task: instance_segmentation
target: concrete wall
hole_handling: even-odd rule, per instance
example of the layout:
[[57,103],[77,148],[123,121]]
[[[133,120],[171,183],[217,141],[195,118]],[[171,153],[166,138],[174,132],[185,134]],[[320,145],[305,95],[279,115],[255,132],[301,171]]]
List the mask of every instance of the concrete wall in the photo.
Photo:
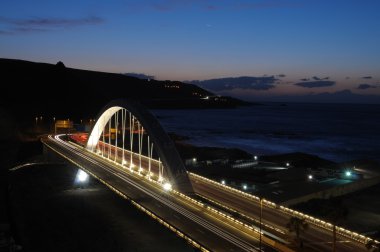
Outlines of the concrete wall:
[[379,176],[368,179],[364,179],[356,181],[351,183],[345,184],[313,193],[296,198],[283,202],[279,203],[284,206],[288,206],[296,204],[318,198],[319,199],[326,199],[343,195],[350,193],[370,187],[379,183],[380,183],[380,176]]

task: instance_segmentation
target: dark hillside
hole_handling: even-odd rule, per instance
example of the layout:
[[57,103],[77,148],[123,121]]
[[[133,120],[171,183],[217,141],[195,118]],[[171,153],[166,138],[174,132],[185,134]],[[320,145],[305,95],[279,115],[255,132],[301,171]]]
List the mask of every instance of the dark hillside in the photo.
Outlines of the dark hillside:
[[0,59],[0,72],[2,87],[0,106],[5,108],[13,114],[22,116],[15,116],[19,122],[21,117],[28,121],[36,116],[42,115],[47,116],[78,118],[95,116],[99,109],[112,99],[121,98],[132,98],[140,100],[148,106],[154,108],[218,108],[233,107],[244,104],[241,101],[227,97],[216,97],[211,93],[195,85],[172,81],[143,80],[119,74],[74,69],[65,67],[61,62],[56,65],[43,63],[37,63],[19,60],[5,59]]

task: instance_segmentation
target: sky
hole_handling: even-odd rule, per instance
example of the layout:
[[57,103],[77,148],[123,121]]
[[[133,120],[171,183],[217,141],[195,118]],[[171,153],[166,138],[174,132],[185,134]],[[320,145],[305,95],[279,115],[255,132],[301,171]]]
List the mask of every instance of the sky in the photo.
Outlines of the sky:
[[325,93],[337,93],[345,90],[358,95],[380,95],[380,0],[190,0],[111,0],[107,1],[81,0],[52,1],[48,0],[2,0],[0,4],[0,57],[51,63],[62,61],[68,67],[119,73],[141,73],[154,76],[160,80],[178,80],[182,81],[214,79],[240,76],[263,77],[273,76],[275,80],[268,89],[245,87],[219,91],[223,94],[250,97],[298,96]]

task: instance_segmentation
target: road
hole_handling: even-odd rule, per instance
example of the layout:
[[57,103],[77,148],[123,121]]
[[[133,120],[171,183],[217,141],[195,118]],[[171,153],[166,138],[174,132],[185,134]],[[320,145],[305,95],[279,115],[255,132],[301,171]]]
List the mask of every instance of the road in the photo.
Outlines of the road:
[[[194,174],[189,173],[190,179],[192,183],[195,193],[209,202],[215,202],[214,207],[219,205],[224,206],[237,213],[234,217],[253,227],[259,228],[260,202],[243,196],[239,193],[217,183],[211,183],[205,179]],[[206,228],[199,223],[194,226],[183,225],[183,218],[192,219],[197,219],[196,216],[209,221],[210,213],[205,217],[202,209],[192,206],[190,209],[194,210],[191,215],[182,213],[180,219],[176,218],[173,225],[178,225],[186,229],[193,238],[203,242],[201,244],[209,244],[210,241],[203,239],[206,233],[208,238],[210,232],[215,235],[211,240],[227,237],[226,240],[232,239],[230,235],[236,235],[236,232],[244,237],[238,236],[241,241],[245,241],[245,236],[252,236],[248,240],[248,244],[254,244],[252,248],[257,248],[257,234],[244,232],[241,227],[228,225],[227,229],[218,223],[218,229],[211,228],[204,231],[199,225]],[[263,203],[262,214],[262,228],[264,236],[282,242],[288,239],[289,235],[287,232],[286,226],[291,216],[277,208],[272,208]],[[308,230],[301,235],[304,242],[304,246],[314,251],[332,251],[332,232],[310,223]],[[337,251],[368,251],[363,244],[338,235],[337,238]],[[120,172],[120,168],[109,167],[108,162],[103,169],[117,176],[129,177],[130,173],[124,171]],[[140,166],[140,155],[132,153],[133,162],[137,171]],[[238,251],[244,247],[242,243],[238,250],[228,250],[225,244],[217,248],[215,245],[207,245],[218,251],[227,249],[226,251]],[[151,161],[151,172],[158,174],[158,161]],[[141,167],[148,168],[149,159],[146,157],[141,155]],[[171,202],[178,202],[178,198],[166,193],[164,199],[170,199]],[[148,183],[140,178],[139,183],[143,183],[143,187],[139,190],[152,187]],[[163,210],[169,207],[162,202],[166,207],[161,210],[162,205],[158,209],[153,206],[152,210],[164,214]],[[126,151],[124,155],[127,160],[130,161],[130,152]],[[91,158],[104,162],[104,160],[92,154]],[[215,237],[222,230],[229,230],[227,234],[223,234]],[[74,151],[81,151],[80,154],[88,156],[88,154],[78,148]],[[63,145],[55,140],[50,139],[52,144]],[[121,163],[121,149],[116,157]],[[211,224],[213,219],[217,219],[221,216],[211,216]],[[161,217],[164,219],[169,218],[173,219],[173,215]],[[185,210],[188,202],[180,202],[179,205],[185,204]],[[105,145],[105,153],[108,153],[108,145]],[[162,188],[156,188],[157,191],[162,194]],[[100,174],[107,175],[102,171],[97,169]],[[115,158],[111,150],[111,159]],[[225,210],[225,207],[219,207],[219,210]],[[166,201],[166,204],[175,204],[171,203]],[[109,147],[113,149],[113,153],[115,147]],[[123,183],[119,183],[122,188]],[[189,231],[187,227],[192,227]],[[194,230],[200,230],[195,233]],[[217,244],[223,244],[218,241]],[[231,249],[237,249],[236,247]]]
[[[260,215],[260,205],[259,201],[250,200],[233,191],[225,189],[225,187],[203,181],[195,176],[190,174],[190,179],[196,193],[204,196],[222,204],[254,219],[258,220]],[[332,232],[311,224],[309,224],[309,228],[301,236],[305,241],[303,246],[311,248],[316,251],[332,251],[332,241],[333,239]],[[263,204],[262,215],[263,224],[277,228],[287,233],[286,225],[289,221],[290,215],[278,209],[269,207]],[[348,240],[348,239],[339,235],[337,237],[337,251],[368,251],[365,246],[356,242]],[[278,233],[277,235],[285,238],[285,236]]]
[[[162,186],[157,183],[153,183],[136,173],[132,173],[93,154],[86,151],[82,148],[63,141],[58,138],[49,138],[43,139],[43,143],[73,162],[83,167],[120,191],[136,202],[157,215],[162,219],[174,226],[211,251],[258,251],[258,234],[233,223],[225,220],[218,215],[208,211],[204,206],[200,206],[191,202],[168,191],[163,190]],[[262,246],[267,251],[274,251],[266,246]]]
[[[230,190],[220,184],[207,182],[207,181],[189,173],[191,183],[196,194],[216,202],[246,216],[247,216],[255,220],[251,221],[246,221],[250,224],[258,226],[260,215],[260,206],[259,201],[247,199],[235,191]],[[272,234],[286,241],[289,237],[286,226],[291,216],[285,212],[267,206],[263,204],[262,214],[263,228],[268,234]],[[309,224],[308,230],[301,235],[304,242],[304,246],[316,251],[328,251],[332,250],[332,246],[333,236],[332,231],[324,229],[318,226],[311,224]],[[336,251],[368,251],[363,244],[354,241],[342,236],[337,235]],[[148,161],[146,157],[142,156],[141,161],[141,167],[148,167]],[[151,169],[153,172],[158,173],[158,162],[152,162]],[[137,165],[139,165],[139,154],[133,154],[133,162]]]
[[[243,217],[248,224],[258,226],[260,215],[260,206],[259,201],[248,199],[235,191],[230,190],[218,183],[210,183],[190,173],[189,174],[191,183],[196,194],[216,202],[221,205],[230,208],[236,212],[252,218],[252,220]],[[291,216],[287,213],[267,206],[263,204],[262,214],[263,230],[283,240],[289,240],[289,235],[286,226]],[[308,230],[300,235],[304,242],[304,246],[316,251],[328,251],[332,250],[333,232],[309,223]],[[363,244],[357,242],[349,239],[338,234],[337,236],[336,251],[368,251]],[[140,166],[140,159],[138,154],[132,153],[133,162],[136,166]],[[151,171],[158,174],[158,161],[152,161],[151,166]],[[141,155],[141,167],[148,167],[148,158]],[[126,151],[126,156],[130,159],[130,152]],[[108,151],[107,145],[105,146],[106,153]],[[111,150],[111,157],[114,157]]]

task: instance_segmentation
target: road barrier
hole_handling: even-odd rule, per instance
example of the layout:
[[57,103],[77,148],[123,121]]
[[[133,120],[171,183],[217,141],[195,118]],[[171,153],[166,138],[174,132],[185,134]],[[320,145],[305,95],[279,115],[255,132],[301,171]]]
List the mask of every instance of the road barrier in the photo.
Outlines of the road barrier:
[[[303,213],[277,204],[273,202],[269,201],[265,199],[262,199],[263,204],[270,208],[277,209],[291,216],[292,216],[304,219],[309,223],[313,224],[320,227],[332,232],[333,230],[333,224]],[[254,195],[241,191],[237,189],[218,182],[204,177],[194,173],[188,172],[189,175],[201,180],[208,182],[214,185],[225,189],[235,193],[239,194],[245,198],[255,201],[260,204],[260,198]],[[363,235],[338,226],[336,226],[336,232],[341,235],[345,237],[353,240],[363,244],[366,244],[371,241],[375,242],[376,244],[380,244],[380,242],[369,237]]]
[[200,251],[205,252],[210,252],[210,250],[200,243],[194,240],[187,235],[183,232],[174,226],[170,224],[162,219],[157,215],[151,211],[147,209],[132,199],[130,198],[125,194],[106,182],[95,174],[88,170],[84,167],[79,164],[62,153],[56,150],[48,144],[42,140],[43,144],[61,156],[68,160],[72,163],[79,167],[87,173],[105,185],[120,196],[129,201],[138,209],[145,213],[164,226],[176,234],[176,235],[185,240],[192,246]]

